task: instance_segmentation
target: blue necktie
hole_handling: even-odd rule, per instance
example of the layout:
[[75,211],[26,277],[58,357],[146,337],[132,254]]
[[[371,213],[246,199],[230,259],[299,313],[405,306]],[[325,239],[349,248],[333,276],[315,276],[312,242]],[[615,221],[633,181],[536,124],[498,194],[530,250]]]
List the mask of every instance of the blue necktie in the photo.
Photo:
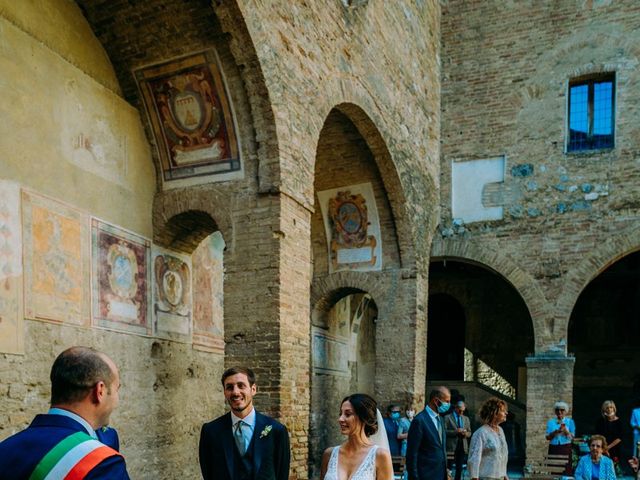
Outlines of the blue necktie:
[[246,423],[241,420],[237,422],[234,434],[236,445],[241,456],[243,456],[246,452],[246,448],[245,431],[244,427]]

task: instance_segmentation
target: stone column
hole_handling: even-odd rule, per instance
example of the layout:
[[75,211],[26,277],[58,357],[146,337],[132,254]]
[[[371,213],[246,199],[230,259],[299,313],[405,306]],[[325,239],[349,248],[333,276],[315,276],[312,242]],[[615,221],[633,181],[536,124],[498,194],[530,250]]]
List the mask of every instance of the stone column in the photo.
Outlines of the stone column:
[[526,464],[542,459],[547,451],[548,443],[545,437],[546,423],[554,414],[553,407],[555,402],[561,400],[572,406],[574,357],[561,353],[546,353],[537,354],[526,358],[527,370],[527,410],[526,433]]

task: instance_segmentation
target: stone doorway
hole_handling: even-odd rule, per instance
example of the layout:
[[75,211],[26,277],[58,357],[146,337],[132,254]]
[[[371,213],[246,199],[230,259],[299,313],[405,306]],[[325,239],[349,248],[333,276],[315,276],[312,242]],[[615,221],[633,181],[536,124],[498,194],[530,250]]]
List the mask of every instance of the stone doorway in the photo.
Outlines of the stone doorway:
[[326,311],[315,309],[312,315],[311,347],[311,405],[309,445],[310,462],[310,479],[319,476],[320,459],[325,448],[341,443],[343,439],[338,427],[337,419],[342,399],[349,394],[358,392],[374,395],[374,385],[376,365],[375,337],[376,333],[375,325],[379,309],[370,295],[364,292],[344,290],[341,297]]

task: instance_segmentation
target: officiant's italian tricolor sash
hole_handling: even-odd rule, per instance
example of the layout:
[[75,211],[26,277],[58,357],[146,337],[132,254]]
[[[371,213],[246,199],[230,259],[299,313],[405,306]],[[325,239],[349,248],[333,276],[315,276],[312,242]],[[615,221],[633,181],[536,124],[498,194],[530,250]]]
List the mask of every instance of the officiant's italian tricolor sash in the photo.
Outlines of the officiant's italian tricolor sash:
[[97,465],[107,458],[120,454],[115,450],[105,445],[84,432],[78,432],[60,441],[42,458],[28,480],[81,480]]

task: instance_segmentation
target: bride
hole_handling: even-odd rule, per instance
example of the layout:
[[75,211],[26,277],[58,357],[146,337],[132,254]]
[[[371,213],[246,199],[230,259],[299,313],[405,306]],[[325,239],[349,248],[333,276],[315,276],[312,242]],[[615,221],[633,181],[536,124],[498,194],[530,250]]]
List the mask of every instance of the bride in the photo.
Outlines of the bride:
[[352,394],[342,401],[340,412],[339,422],[341,433],[347,436],[346,441],[340,445],[326,449],[323,455],[320,478],[324,480],[393,480],[393,474],[392,463],[383,422],[375,400],[367,394]]

